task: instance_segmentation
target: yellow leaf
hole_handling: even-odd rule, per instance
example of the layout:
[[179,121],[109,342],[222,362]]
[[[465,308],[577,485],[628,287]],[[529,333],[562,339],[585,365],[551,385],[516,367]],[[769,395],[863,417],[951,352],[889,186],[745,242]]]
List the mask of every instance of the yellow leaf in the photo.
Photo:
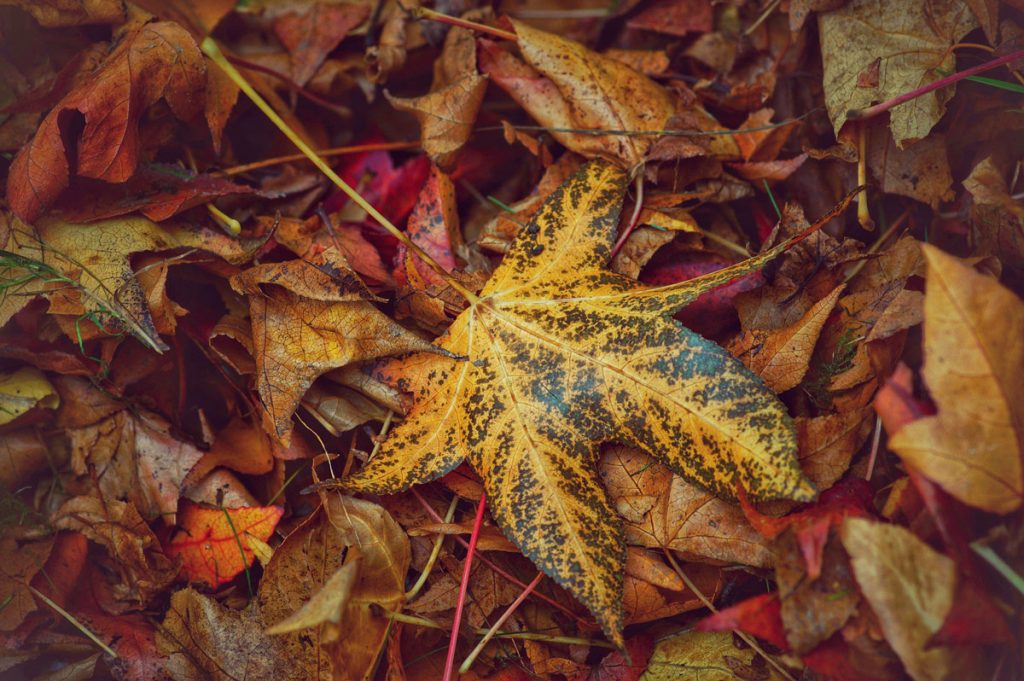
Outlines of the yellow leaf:
[[[147,304],[147,296],[133,272],[129,258],[132,254],[186,248],[210,251],[234,263],[244,262],[260,243],[230,239],[226,235],[204,228],[172,223],[160,225],[141,217],[124,217],[87,224],[74,224],[51,218],[40,219],[31,227],[14,218],[7,250],[15,255],[41,265],[77,284],[72,287],[44,271],[30,277],[20,286],[5,289],[0,299],[0,326],[34,295],[49,294],[52,305],[60,303],[63,312],[77,309],[77,314],[88,313],[97,315],[109,331],[129,331],[150,348],[159,351],[167,349],[157,331]],[[29,273],[23,268],[11,268],[22,277]],[[6,279],[11,276],[9,271],[0,276]]]
[[[733,635],[729,632],[704,632],[689,630],[661,640],[657,644],[648,664],[647,671],[640,677],[642,681],[734,681],[738,678],[744,678],[737,675],[737,667],[750,669],[756,654],[751,648],[738,648],[733,642]],[[759,670],[768,681],[776,681],[782,678],[772,669]]]
[[941,627],[952,605],[957,571],[953,561],[933,549],[903,527],[852,517],[845,520],[842,530],[842,544],[850,556],[855,576],[862,592],[874,611],[887,640],[899,656],[911,676],[917,681],[963,678],[951,675],[952,655],[948,648],[937,647],[925,650],[928,641]]
[[61,402],[58,394],[42,372],[33,367],[24,367],[12,373],[0,374],[0,425],[8,423],[37,406],[49,409],[56,409]]
[[550,128],[553,137],[570,149],[590,158],[603,158],[630,167],[640,163],[656,138],[656,135],[616,134],[580,134],[567,129],[653,132],[664,129],[674,110],[672,101],[664,89],[642,74],[620,62],[589,50],[578,42],[536,29],[512,19],[517,35],[517,43],[528,65],[495,46],[485,44],[480,67],[519,104],[542,125]]
[[419,353],[388,364],[381,372],[413,395],[414,404],[407,420],[397,427],[366,467],[340,484],[355,491],[390,494],[450,472],[465,458],[481,476],[495,521],[520,550],[593,612],[609,637],[621,645],[622,566],[625,550],[621,527],[595,472],[598,443],[617,439],[643,449],[684,477],[718,494],[730,496],[740,483],[756,498],[813,499],[816,490],[803,476],[796,459],[795,429],[785,409],[761,381],[719,347],[677,324],[670,316],[705,291],[760,266],[790,244],[785,244],[740,264],[685,283],[651,288],[605,269],[629,176],[615,165],[594,160],[553,193],[521,233],[475,303],[462,313],[437,343],[453,357]]
[[1024,437],[1024,383],[1019,379],[1024,368],[1024,302],[993,279],[977,272],[963,262],[927,244],[922,247],[928,267],[925,301],[924,347],[925,361],[923,375],[938,409],[939,414],[908,423],[890,440],[890,446],[909,464],[965,503],[994,513],[1009,513],[1021,507],[1024,485],[1021,460]]
[[[939,79],[940,71],[950,72],[956,70],[952,46],[978,24],[966,3],[959,0],[935,0],[928,2],[895,3],[872,0],[853,0],[837,10],[820,14],[819,20],[826,106],[837,134],[847,119],[847,111],[893,98]],[[892,108],[889,125],[896,143],[902,149],[906,142],[924,138],[942,116],[947,102],[953,97],[954,88],[948,86]],[[877,86],[862,87],[857,76],[873,65],[879,59]]]

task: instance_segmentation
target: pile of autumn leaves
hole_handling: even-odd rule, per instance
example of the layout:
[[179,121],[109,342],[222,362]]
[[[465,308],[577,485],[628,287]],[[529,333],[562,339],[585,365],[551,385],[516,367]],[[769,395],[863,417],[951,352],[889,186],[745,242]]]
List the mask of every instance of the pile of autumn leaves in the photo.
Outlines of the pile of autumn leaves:
[[[81,678],[373,678],[438,679],[445,657],[476,503],[488,505],[468,580],[460,658],[539,572],[546,575],[465,678],[784,678],[806,668],[830,679],[967,678],[1011,672],[1019,627],[1021,459],[1024,436],[1024,302],[998,279],[1024,262],[1022,214],[996,131],[962,176],[964,206],[951,229],[927,211],[956,198],[943,116],[955,90],[941,89],[893,109],[887,121],[847,123],[847,110],[890,98],[957,69],[951,46],[974,30],[998,49],[1016,30],[985,3],[832,3],[817,14],[828,144],[768,108],[777,83],[802,65],[810,2],[755,25],[756,14],[694,0],[623,4],[628,48],[595,52],[576,40],[477,10],[465,14],[485,31],[424,25],[391,4],[378,18],[362,4],[276,4],[232,12],[233,3],[162,3],[157,16],[113,0],[66,7],[3,8],[0,39],[11,38],[9,95],[0,140],[12,153],[0,229],[0,432],[4,563],[0,568],[0,671],[33,673],[55,655]],[[253,130],[272,137],[264,156],[291,153],[199,43],[219,23],[217,35],[254,88],[300,136],[326,147],[331,132],[344,139],[364,93],[411,70],[434,31],[439,49],[427,95],[377,97],[374,110],[413,114],[422,150],[398,163],[378,135],[335,167],[439,266],[433,269],[303,164],[229,170]],[[855,163],[871,181],[859,226],[897,206],[905,211],[859,241],[848,237]],[[32,60],[40,29],[59,48],[52,64]],[[989,122],[1008,116],[1002,99],[971,101]],[[545,134],[494,117],[484,103],[533,121]],[[109,26],[113,40],[90,45],[82,26]],[[761,245],[754,250],[736,215],[753,215]],[[766,214],[776,195],[806,196],[807,213],[795,202]],[[473,134],[486,121],[504,129],[505,143]],[[360,39],[372,19],[379,32],[363,63]],[[247,30],[284,49],[252,52]],[[700,74],[690,89],[677,74],[680,63]],[[663,47],[637,50],[638,36],[656,36]],[[470,206],[481,187],[496,201]],[[753,28],[739,41],[730,21]]]

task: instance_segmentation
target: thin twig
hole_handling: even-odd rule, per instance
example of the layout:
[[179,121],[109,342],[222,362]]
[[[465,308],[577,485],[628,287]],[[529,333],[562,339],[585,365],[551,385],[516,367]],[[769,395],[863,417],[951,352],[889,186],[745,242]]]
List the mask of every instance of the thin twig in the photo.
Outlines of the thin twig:
[[412,15],[418,19],[427,19],[459,27],[494,36],[498,38],[515,42],[517,38],[516,34],[479,23],[444,14],[428,8],[420,7],[415,7],[410,10]]
[[[564,636],[554,636],[533,632],[501,632],[495,636],[501,638],[528,640],[555,644],[578,645],[589,647],[599,647],[617,650],[615,645],[606,641]],[[382,609],[381,616],[397,622],[439,630],[444,629],[442,625],[423,617]],[[486,634],[487,630],[480,628],[471,630],[476,634],[481,635]]]
[[629,222],[613,247],[609,257],[609,261],[613,260],[637,225],[641,211],[643,202],[643,173],[638,173],[636,178],[635,199],[635,206]]
[[445,282],[472,304],[479,303],[479,297],[456,280],[428,254],[349,185],[320,157],[302,139],[252,87],[242,74],[226,59],[213,39],[208,37],[203,40],[201,47],[204,53],[210,57],[288,139],[327,177],[355,203],[376,220],[382,227],[419,257]]
[[[417,581],[409,591],[405,595],[406,602],[411,601],[419,592],[426,583],[429,576],[440,554],[444,539],[446,535],[439,532],[435,539],[432,551]],[[458,503],[459,497],[455,494],[451,501],[444,520],[445,523],[449,523],[453,518]]]
[[[322,158],[373,151],[385,151],[415,149],[422,145],[418,140],[408,142],[389,142],[347,146],[316,150],[317,154]],[[216,176],[232,176],[275,165],[296,161],[309,160],[304,153],[299,153],[266,159],[228,168],[212,174]]]
[[982,72],[993,69],[1018,59],[1024,58],[1024,50],[1018,50],[1001,57],[950,75],[881,103],[866,108],[849,110],[847,114],[847,120],[862,120],[874,117],[904,103],[928,93]]
[[474,553],[481,529],[484,512],[486,508],[486,494],[482,492],[477,508],[472,532],[469,543],[469,548],[464,561],[463,573],[456,605],[443,676],[443,681],[451,681],[454,668],[454,661],[462,616],[469,584]]
[[487,632],[477,645],[464,661],[458,670],[460,674],[467,673],[475,660],[483,650],[491,639],[499,632],[500,628],[511,616],[515,611],[536,587],[543,578],[543,573],[538,572],[537,576],[530,583],[508,607],[495,623]]
[[28,584],[29,590],[36,596],[67,620],[106,653],[114,658],[118,657],[117,653],[101,640],[72,615],[44,594]]

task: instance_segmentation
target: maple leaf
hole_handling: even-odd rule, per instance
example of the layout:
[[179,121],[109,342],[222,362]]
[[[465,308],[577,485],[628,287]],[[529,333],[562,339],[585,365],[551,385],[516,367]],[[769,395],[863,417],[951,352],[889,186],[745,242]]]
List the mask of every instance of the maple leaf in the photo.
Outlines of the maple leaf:
[[419,353],[387,365],[381,373],[413,393],[414,405],[407,420],[397,427],[366,467],[342,483],[348,489],[381,494],[393,493],[444,475],[466,458],[483,479],[494,518],[520,550],[593,612],[609,637],[622,645],[621,595],[624,542],[616,514],[596,476],[597,443],[618,440],[639,447],[691,481],[721,495],[731,496],[738,482],[759,498],[811,499],[816,494],[797,464],[795,430],[785,408],[762,382],[718,346],[677,324],[670,315],[704,291],[759,266],[781,251],[783,245],[740,264],[682,284],[651,288],[605,269],[629,175],[606,161],[593,161],[553,194],[519,236],[475,303],[457,318],[437,345],[463,360]]

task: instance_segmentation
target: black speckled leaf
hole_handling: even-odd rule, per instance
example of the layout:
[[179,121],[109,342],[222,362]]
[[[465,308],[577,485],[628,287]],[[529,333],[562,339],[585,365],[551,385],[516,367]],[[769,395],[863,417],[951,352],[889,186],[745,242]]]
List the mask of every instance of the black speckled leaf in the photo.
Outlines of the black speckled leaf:
[[622,646],[621,594],[625,549],[621,525],[598,479],[595,462],[599,443],[618,440],[643,449],[692,482],[729,497],[738,482],[756,498],[809,500],[816,494],[797,464],[794,428],[782,404],[762,381],[718,346],[674,322],[671,314],[706,290],[759,267],[791,244],[785,244],[735,266],[686,283],[652,289],[605,269],[629,177],[623,170],[599,160],[589,163],[554,193],[517,239],[481,294],[481,300],[462,313],[437,343],[465,361],[423,353],[390,363],[385,374],[414,397],[413,410],[363,469],[340,484],[349,489],[386,495],[435,479],[467,459],[483,479],[492,514],[508,537],[535,563],[591,610],[610,639]]

